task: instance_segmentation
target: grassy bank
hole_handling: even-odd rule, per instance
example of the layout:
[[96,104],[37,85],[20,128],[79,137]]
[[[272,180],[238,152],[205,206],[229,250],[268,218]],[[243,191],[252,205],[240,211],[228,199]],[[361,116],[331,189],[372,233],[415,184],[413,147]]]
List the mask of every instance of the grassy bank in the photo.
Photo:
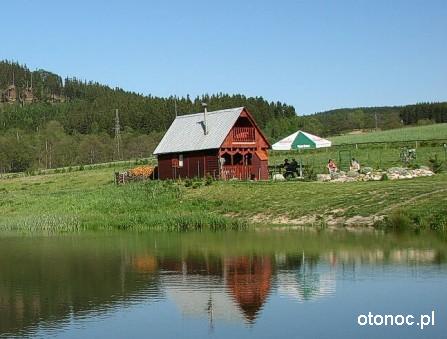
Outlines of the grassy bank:
[[[340,157],[340,152],[343,152],[343,158],[349,161],[350,157],[356,158],[360,163],[362,167],[371,167],[375,169],[384,169],[402,166],[402,161],[400,157],[401,147],[406,146],[410,148],[416,147],[415,142],[401,142],[403,143],[385,144],[373,144],[336,146],[328,149],[322,149],[284,152],[278,151],[272,151],[270,154],[269,163],[277,165],[283,163],[285,158],[291,159],[292,158],[303,161],[303,163],[312,167],[319,173],[325,173],[328,159],[334,159],[338,164]],[[432,143],[418,143],[416,150],[416,160],[414,160],[414,165],[427,166],[430,164],[430,160],[436,156],[439,160],[444,162],[444,168],[447,169],[447,151],[444,147],[442,142],[434,142]]]
[[207,186],[205,182],[187,188],[184,183],[160,182],[136,183],[119,186],[113,185],[113,170],[106,168],[95,170],[0,180],[0,229],[4,231],[12,230],[57,232],[99,229],[128,229],[199,230],[207,228],[216,229],[242,229],[250,225],[315,225],[321,228],[332,226],[349,226],[370,225],[396,210],[405,210],[418,217],[420,226],[445,222],[447,199],[447,173],[428,178],[394,181],[350,183],[282,182],[214,182]]
[[236,229],[246,227],[243,223],[220,215],[216,213],[206,213],[196,201],[184,199],[184,193],[181,187],[170,182],[154,182],[138,183],[116,186],[113,182],[113,172],[109,169],[97,169],[97,170],[1,180],[0,185],[1,206],[0,226],[3,230],[48,231],[72,231],[98,229],[134,229],[161,228],[169,230],[180,230],[210,228],[215,229]]
[[416,126],[373,132],[365,133],[340,135],[335,137],[328,137],[333,143],[333,145],[350,144],[360,143],[383,142],[411,141],[416,140],[420,140],[443,139],[447,138],[447,123],[435,124],[420,126]]

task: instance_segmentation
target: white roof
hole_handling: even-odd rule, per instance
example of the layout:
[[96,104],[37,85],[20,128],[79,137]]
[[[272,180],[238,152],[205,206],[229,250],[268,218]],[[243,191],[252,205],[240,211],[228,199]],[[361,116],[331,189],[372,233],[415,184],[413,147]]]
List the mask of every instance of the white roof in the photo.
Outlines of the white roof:
[[204,112],[199,113],[179,116],[175,119],[162,139],[156,148],[154,154],[174,153],[210,149],[215,149],[220,147],[231,129],[245,107],[239,107],[230,109],[208,112],[207,119],[208,134],[204,134]]
[[[292,148],[293,143],[300,133],[302,134],[315,143],[316,147],[316,148],[329,147],[331,146],[331,141],[322,138],[312,134],[300,130],[292,134],[272,145],[272,149],[275,150],[291,150]],[[306,148],[306,145],[303,145],[303,147],[301,147],[298,144],[298,148],[302,148]]]
[[[204,280],[204,277],[199,275],[175,274],[161,275],[161,283],[165,292],[167,297],[174,302],[181,311],[184,316],[197,317],[210,316],[210,310],[212,313],[212,317],[217,320],[223,320],[231,322],[244,322],[244,317],[240,309],[234,299],[229,292],[228,287],[220,277],[213,277],[207,276]],[[213,309],[209,309],[211,305]]]

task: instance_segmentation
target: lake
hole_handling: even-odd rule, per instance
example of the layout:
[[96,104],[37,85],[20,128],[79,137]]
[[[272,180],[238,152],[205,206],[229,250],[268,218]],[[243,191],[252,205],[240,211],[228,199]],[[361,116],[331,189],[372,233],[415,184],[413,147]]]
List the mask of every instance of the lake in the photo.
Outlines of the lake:
[[[292,231],[260,232],[190,233],[94,233],[52,236],[6,235],[0,237],[0,336],[5,337],[30,337],[96,338],[100,337],[117,338],[142,337],[167,338],[445,338],[447,331],[447,242],[428,236],[410,234],[390,235],[370,233]],[[388,314],[397,324],[377,325],[360,325],[367,317],[370,311],[376,324]],[[403,319],[398,316],[414,316],[414,324],[397,325]]]

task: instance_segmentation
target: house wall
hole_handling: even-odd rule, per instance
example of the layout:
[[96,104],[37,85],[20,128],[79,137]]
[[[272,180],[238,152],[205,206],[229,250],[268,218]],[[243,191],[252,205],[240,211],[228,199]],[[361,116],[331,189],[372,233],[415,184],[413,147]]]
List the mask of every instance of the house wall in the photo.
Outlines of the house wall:
[[[252,165],[246,164],[242,166],[250,166],[251,177],[258,180],[268,180],[268,156],[266,151],[270,146],[268,142],[256,124],[251,114],[244,109],[233,127],[230,131],[219,149],[179,153],[166,154],[158,155],[158,167],[159,179],[172,179],[202,177],[209,175],[218,179],[220,175],[219,156],[226,154],[239,157],[248,154],[252,155]],[[248,128],[253,127],[255,134],[254,141],[251,137],[250,140],[242,141],[240,137],[235,141],[233,130],[235,128]],[[178,167],[174,164],[179,158],[180,153],[183,155],[183,167]],[[255,152],[260,152],[264,155],[260,157]],[[240,136],[239,130],[235,133]],[[225,166],[232,165],[227,163]]]
[[[270,146],[250,114],[244,110],[232,129],[231,129],[221,147],[221,153],[233,154],[238,153],[244,154],[248,153],[252,154],[252,161],[251,170],[252,178],[259,180],[268,180],[268,155],[266,151]],[[255,140],[251,142],[238,142],[233,139],[233,129],[238,127],[253,127],[255,131]],[[257,151],[263,152],[266,156],[262,159],[260,159],[256,152]]]
[[[233,127],[228,134],[221,147],[222,148],[232,148],[236,147],[243,148],[254,148],[258,150],[263,149],[268,149],[269,145],[267,141],[262,134],[259,129],[256,125],[251,115],[244,110],[238,119]],[[233,129],[238,127],[253,127],[255,130],[255,142],[236,142],[233,138]]]
[[[203,177],[210,175],[217,178],[219,176],[218,149],[213,150],[209,150],[192,152],[165,154],[158,155],[158,167],[159,179],[165,180],[166,179],[192,178],[197,177]],[[173,166],[173,163],[179,160],[179,154],[183,155],[183,167],[177,167]]]
[[253,159],[252,174],[259,180],[267,180],[269,179],[268,166],[268,160],[261,160],[255,152]]

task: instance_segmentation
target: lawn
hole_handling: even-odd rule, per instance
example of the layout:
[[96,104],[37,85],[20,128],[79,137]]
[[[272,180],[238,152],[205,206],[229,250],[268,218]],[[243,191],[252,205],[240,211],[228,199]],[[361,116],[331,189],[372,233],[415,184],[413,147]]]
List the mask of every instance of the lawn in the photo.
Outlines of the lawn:
[[245,228],[247,224],[265,225],[278,224],[313,224],[322,225],[333,223],[356,225],[362,223],[359,217],[367,218],[368,222],[374,217],[386,214],[396,209],[409,209],[420,217],[428,220],[434,216],[447,214],[447,174],[441,174],[431,177],[396,181],[341,183],[295,182],[214,182],[208,186],[203,183],[197,188],[185,187],[184,183],[158,182],[137,183],[117,186],[113,183],[113,169],[102,168],[95,170],[7,179],[0,180],[0,229],[4,231],[23,231],[68,232],[97,229],[157,229],[180,230],[209,228],[214,229],[234,229]]
[[440,124],[436,124],[401,128],[382,131],[373,132],[358,134],[348,134],[329,138],[333,143],[334,145],[362,143],[385,142],[410,141],[418,140],[447,139],[447,123]]
[[[322,173],[326,172],[326,165],[329,159],[334,159],[338,165],[341,156],[347,161],[352,157],[356,158],[360,163],[362,167],[371,167],[374,169],[387,169],[391,167],[398,167],[403,165],[400,157],[401,147],[392,147],[386,144],[380,144],[374,145],[368,144],[366,145],[354,145],[334,147],[323,149],[296,151],[271,151],[269,159],[270,164],[275,165],[282,164],[285,158],[291,159],[294,158],[299,161],[314,168],[318,173]],[[435,143],[434,145],[430,144],[419,145],[416,149],[416,159],[413,164],[424,166],[429,166],[429,159],[436,157],[441,161],[444,161],[444,168],[447,169],[447,150],[440,143]],[[344,171],[348,168],[342,168]]]

